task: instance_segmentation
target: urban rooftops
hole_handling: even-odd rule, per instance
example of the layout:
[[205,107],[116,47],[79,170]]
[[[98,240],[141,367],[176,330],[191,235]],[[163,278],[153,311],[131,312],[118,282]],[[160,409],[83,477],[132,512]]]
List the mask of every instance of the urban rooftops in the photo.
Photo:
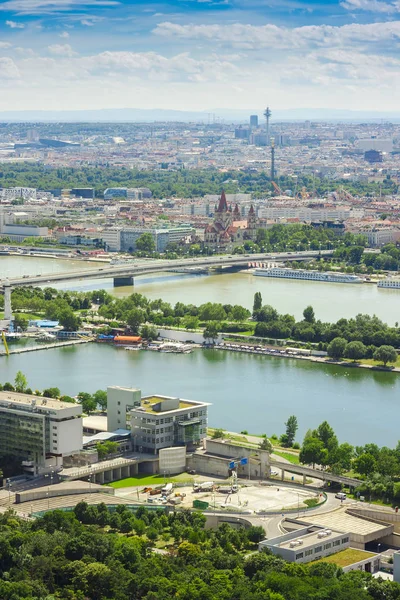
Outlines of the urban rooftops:
[[0,406],[6,406],[12,408],[11,403],[16,409],[27,410],[35,410],[39,411],[42,409],[49,411],[59,411],[74,408],[80,409],[76,412],[82,413],[81,405],[64,402],[49,398],[10,391],[0,391]]
[[208,406],[209,403],[200,402],[165,396],[159,395],[153,395],[141,398],[141,406],[133,410],[143,410],[148,413],[163,413],[178,410]]

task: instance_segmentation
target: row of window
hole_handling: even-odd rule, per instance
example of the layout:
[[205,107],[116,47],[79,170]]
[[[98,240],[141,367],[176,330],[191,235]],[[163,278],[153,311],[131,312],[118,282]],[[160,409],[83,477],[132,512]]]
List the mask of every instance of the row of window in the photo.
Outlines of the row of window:
[[297,560],[301,559],[305,554],[305,556],[309,556],[314,553],[316,554],[320,553],[324,548],[324,550],[328,550],[333,546],[335,547],[344,544],[348,543],[350,537],[346,537],[338,540],[336,540],[332,543],[329,542],[322,546],[322,545],[318,546],[313,549],[306,550],[305,552],[301,552],[295,555],[295,560]]

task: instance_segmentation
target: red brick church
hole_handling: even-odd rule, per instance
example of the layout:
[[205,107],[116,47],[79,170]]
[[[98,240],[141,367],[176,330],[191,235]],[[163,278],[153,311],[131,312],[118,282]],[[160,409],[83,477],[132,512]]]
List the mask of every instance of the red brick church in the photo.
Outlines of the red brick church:
[[225,193],[223,190],[217,207],[216,205],[213,223],[207,226],[205,230],[204,242],[205,246],[214,248],[221,247],[226,248],[232,245],[236,246],[240,245],[246,240],[256,241],[257,230],[260,226],[252,204],[250,208],[247,220],[242,220],[237,203],[232,211],[232,206],[228,206]]

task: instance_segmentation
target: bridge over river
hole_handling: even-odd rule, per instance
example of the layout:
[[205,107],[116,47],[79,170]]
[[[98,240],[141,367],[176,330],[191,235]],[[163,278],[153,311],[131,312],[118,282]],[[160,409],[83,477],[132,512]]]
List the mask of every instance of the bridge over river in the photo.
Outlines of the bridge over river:
[[[130,264],[118,265],[112,265],[77,271],[26,276],[15,278],[9,278],[9,282],[12,287],[32,285],[39,286],[69,281],[99,279],[113,278],[115,286],[133,285],[135,277],[153,273],[184,270],[189,273],[193,270],[223,267],[241,267],[246,268],[252,263],[259,263],[289,260],[304,260],[321,256],[329,256],[333,255],[333,250],[323,250],[319,251],[311,251],[280,253],[202,257],[187,259],[134,261]],[[0,281],[0,288],[7,281],[3,277]]]

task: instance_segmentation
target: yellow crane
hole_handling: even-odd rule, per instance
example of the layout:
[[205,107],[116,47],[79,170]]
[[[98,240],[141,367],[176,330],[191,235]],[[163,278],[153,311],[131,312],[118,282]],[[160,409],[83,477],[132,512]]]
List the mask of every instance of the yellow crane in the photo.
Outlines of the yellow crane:
[[7,356],[9,356],[9,350],[6,338],[4,331],[2,331],[2,338],[5,350]]

